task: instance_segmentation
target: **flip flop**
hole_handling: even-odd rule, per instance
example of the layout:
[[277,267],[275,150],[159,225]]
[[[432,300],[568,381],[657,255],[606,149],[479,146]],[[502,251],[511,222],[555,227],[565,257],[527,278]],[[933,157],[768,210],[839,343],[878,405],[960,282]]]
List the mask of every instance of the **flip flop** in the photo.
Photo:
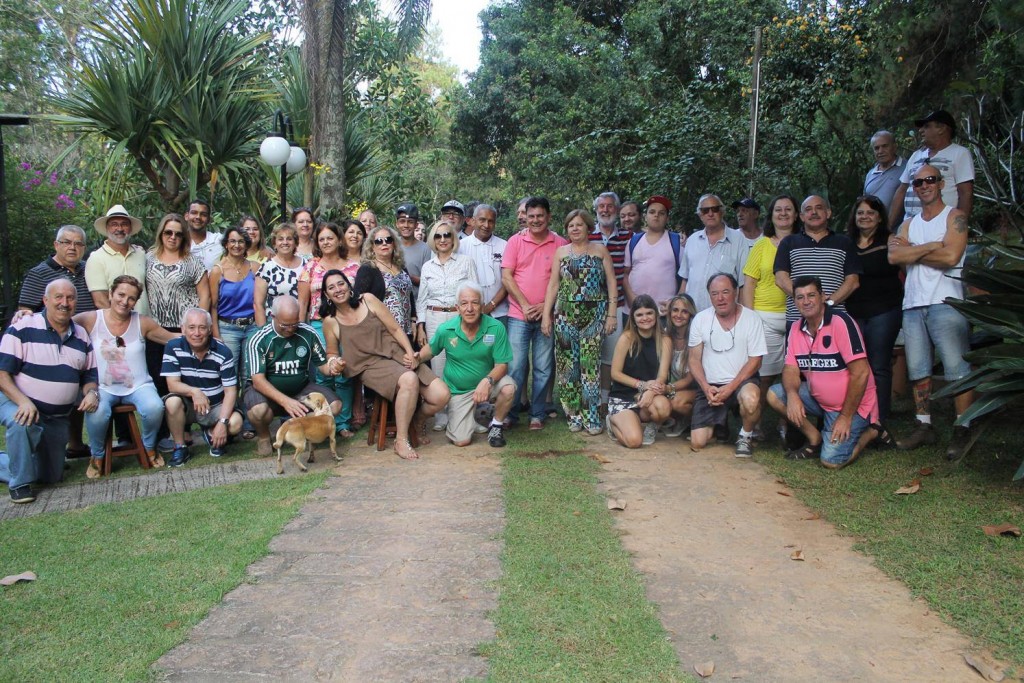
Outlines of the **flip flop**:
[[248,441],[253,439],[256,437],[256,433],[252,430],[245,430],[242,434],[242,439]]

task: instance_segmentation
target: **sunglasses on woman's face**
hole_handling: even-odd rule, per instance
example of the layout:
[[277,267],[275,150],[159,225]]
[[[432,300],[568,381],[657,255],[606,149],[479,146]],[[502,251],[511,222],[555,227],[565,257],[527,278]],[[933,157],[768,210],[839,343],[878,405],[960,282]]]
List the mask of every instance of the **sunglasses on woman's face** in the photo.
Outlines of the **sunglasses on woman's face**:
[[179,239],[183,237],[183,232],[170,230],[164,230],[162,234],[163,236],[171,238]]
[[439,241],[445,239],[452,239],[454,233],[448,232],[444,233],[434,233],[434,241]]
[[394,238],[391,236],[385,236],[387,237],[374,238],[373,243],[378,246],[394,244]]

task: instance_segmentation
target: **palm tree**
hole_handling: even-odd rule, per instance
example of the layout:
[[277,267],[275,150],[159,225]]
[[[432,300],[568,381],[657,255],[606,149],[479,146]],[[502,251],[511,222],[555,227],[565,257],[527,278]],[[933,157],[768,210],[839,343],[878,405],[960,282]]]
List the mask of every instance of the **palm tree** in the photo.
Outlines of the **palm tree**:
[[92,136],[111,143],[100,183],[100,193],[105,205],[126,162],[134,162],[167,208],[176,208],[205,185],[212,196],[219,181],[240,183],[257,170],[254,164],[266,119],[266,103],[274,96],[267,84],[265,65],[256,48],[271,37],[266,33],[253,36],[240,35],[234,28],[237,18],[248,9],[248,0],[139,0],[113,4],[108,17],[93,26],[97,43],[75,73],[68,74],[68,90],[51,98],[60,114],[51,118],[81,134],[63,154],[62,158]]

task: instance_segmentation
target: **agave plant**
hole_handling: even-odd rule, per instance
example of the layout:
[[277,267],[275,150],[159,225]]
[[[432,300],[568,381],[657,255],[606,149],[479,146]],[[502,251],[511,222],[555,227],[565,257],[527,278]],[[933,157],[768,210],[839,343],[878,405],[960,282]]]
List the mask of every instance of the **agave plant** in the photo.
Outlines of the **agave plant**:
[[109,17],[91,27],[97,37],[97,47],[68,79],[68,90],[50,98],[60,114],[51,118],[83,134],[63,153],[67,155],[87,137],[99,137],[110,145],[100,185],[109,186],[125,163],[134,162],[169,209],[207,185],[212,196],[219,179],[229,183],[256,171],[252,160],[256,157],[271,90],[266,86],[265,69],[256,48],[271,37],[267,34],[244,36],[231,29],[234,22],[248,8],[248,0],[140,0],[112,5]]
[[[1024,396],[1024,271],[975,265],[968,265],[963,268],[961,279],[968,285],[982,292],[962,300],[948,299],[948,303],[960,311],[973,325],[975,330],[985,332],[1000,341],[972,351],[965,357],[977,368],[967,376],[946,386],[935,397],[951,396],[973,389],[979,393],[978,400],[957,419],[959,424],[987,415]],[[1024,257],[1024,245],[993,246],[1001,254],[1019,263]],[[1024,478],[1024,461],[1014,476],[1015,481]]]

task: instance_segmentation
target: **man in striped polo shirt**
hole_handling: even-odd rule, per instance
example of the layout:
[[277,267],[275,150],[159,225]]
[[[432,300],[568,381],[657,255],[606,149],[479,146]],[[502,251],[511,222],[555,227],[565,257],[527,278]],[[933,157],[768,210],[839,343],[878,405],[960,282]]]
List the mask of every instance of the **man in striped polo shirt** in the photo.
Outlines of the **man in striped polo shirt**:
[[[623,283],[625,268],[625,253],[633,233],[629,230],[617,226],[620,206],[620,200],[616,192],[608,191],[597,196],[594,201],[594,208],[596,216],[595,228],[589,236],[590,241],[601,241],[611,256],[618,291],[617,310],[621,311],[625,310],[625,297]],[[602,404],[606,407],[611,378],[610,369],[615,346],[622,332],[623,316],[616,315],[616,329],[612,334],[606,335],[601,352],[601,382]]]
[[0,420],[6,430],[7,454],[0,454],[0,479],[7,480],[13,503],[34,502],[33,482],[54,483],[62,481],[69,430],[69,414],[76,405],[81,412],[94,412],[99,404],[96,362],[88,333],[71,319],[75,312],[77,295],[74,284],[69,279],[59,279],[50,283],[44,291],[42,312],[26,316],[8,328],[0,343]]
[[170,393],[165,399],[165,412],[169,430],[174,443],[174,450],[169,463],[169,467],[181,467],[191,458],[184,436],[186,429],[196,422],[201,426],[204,438],[210,447],[210,456],[217,457],[222,456],[228,437],[237,435],[242,429],[243,421],[241,412],[235,409],[238,394],[236,362],[229,348],[221,341],[212,337],[212,322],[209,311],[193,306],[184,312],[181,322],[182,337],[173,340],[165,346],[161,373],[166,379]]
[[804,228],[803,232],[787,236],[780,242],[774,265],[776,285],[787,294],[786,322],[788,326],[799,319],[800,315],[794,302],[792,282],[798,277],[809,276],[819,278],[827,304],[837,310],[845,311],[844,302],[859,287],[859,277],[863,270],[854,243],[845,235],[836,233],[829,229],[828,222],[832,214],[829,201],[819,195],[810,195],[801,204],[800,215]]

